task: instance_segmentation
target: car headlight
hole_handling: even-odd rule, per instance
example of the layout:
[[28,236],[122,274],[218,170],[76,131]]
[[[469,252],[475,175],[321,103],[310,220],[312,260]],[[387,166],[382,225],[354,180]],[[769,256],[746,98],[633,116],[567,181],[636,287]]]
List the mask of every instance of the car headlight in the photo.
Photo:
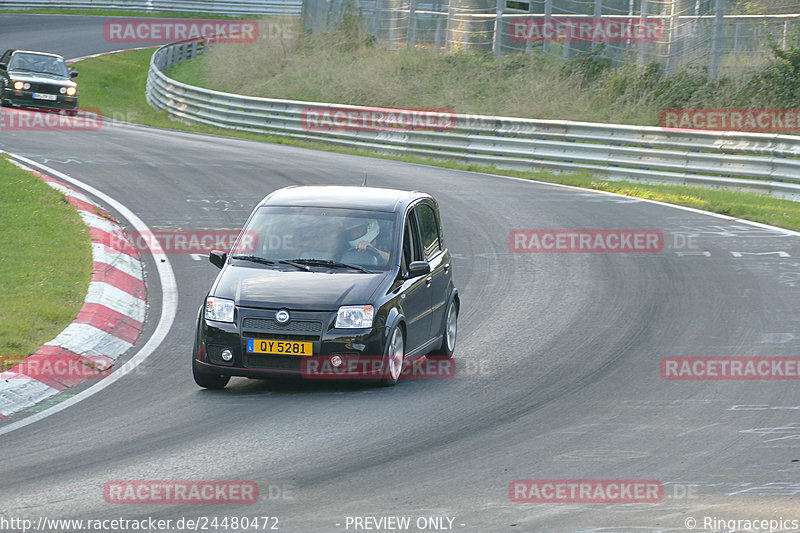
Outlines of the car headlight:
[[77,93],[77,89],[74,87],[67,87],[66,90],[66,95],[69,96],[73,96]]
[[212,297],[208,297],[206,301],[205,310],[205,319],[215,321],[232,323],[234,320],[234,313],[235,305],[234,301],[230,300]]
[[13,84],[14,89],[19,91],[24,89],[26,90],[30,88],[30,83],[27,82],[17,81]]
[[372,327],[374,314],[374,309],[372,305],[367,305],[363,306],[343,306],[339,308],[335,324],[335,328],[368,328]]

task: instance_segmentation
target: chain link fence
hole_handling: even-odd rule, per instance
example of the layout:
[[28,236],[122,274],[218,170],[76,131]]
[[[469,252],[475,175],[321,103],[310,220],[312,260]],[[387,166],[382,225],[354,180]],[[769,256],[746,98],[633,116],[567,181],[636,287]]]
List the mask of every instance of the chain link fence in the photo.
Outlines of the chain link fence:
[[771,43],[785,50],[800,33],[800,0],[405,0],[306,0],[304,7],[305,28],[311,32],[324,31],[341,22],[348,12],[360,15],[367,30],[382,44],[391,49],[416,48],[438,52],[461,50],[488,50],[496,54],[517,53],[544,53],[567,59],[580,53],[594,50],[611,60],[613,65],[658,63],[670,74],[689,68],[706,69],[710,78],[747,73],[772,59]]

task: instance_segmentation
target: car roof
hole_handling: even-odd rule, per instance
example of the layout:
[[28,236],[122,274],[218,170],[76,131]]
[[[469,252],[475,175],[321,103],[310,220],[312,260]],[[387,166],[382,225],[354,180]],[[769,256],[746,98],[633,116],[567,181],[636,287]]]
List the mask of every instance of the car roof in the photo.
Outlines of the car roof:
[[416,191],[360,186],[321,185],[317,186],[292,186],[277,190],[270,194],[261,201],[259,206],[294,206],[343,208],[390,212],[404,211],[408,205],[420,198],[431,198],[428,194]]

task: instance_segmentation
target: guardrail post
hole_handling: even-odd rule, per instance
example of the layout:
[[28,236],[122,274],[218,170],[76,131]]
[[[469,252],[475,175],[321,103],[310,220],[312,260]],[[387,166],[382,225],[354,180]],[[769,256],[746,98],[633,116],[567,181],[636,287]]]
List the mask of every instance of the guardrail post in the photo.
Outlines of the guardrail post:
[[785,19],[783,27],[782,48],[784,51],[788,49],[788,45],[789,23],[789,19]]
[[723,29],[725,6],[725,0],[716,0],[715,5],[715,16],[713,20],[711,57],[708,72],[708,76],[710,80],[716,80],[719,75],[719,68],[722,51],[722,45]]
[[409,14],[407,47],[411,49],[415,48],[416,40],[416,24],[417,20],[416,9],[416,4],[417,0],[410,0],[409,7]]
[[[645,44],[642,40],[638,43],[637,60],[637,66],[641,67],[644,66],[645,50]],[[642,0],[641,10],[640,17],[640,23],[642,27],[645,27],[646,19],[648,15],[648,0]]]
[[[595,20],[602,18],[602,12],[603,4],[602,0],[595,0],[594,7],[594,15]],[[598,42],[595,36],[593,38],[591,46],[592,50],[593,50],[598,46]]]
[[668,36],[668,56],[666,74],[670,75],[674,74],[677,66],[678,46],[678,37],[677,33],[679,20],[678,16],[681,8],[682,0],[672,0],[671,8],[670,25]]
[[437,15],[436,29],[434,39],[434,54],[439,54],[441,48],[442,30],[442,17]]
[[[544,9],[545,25],[549,24],[550,20],[552,17],[552,0],[545,0]],[[544,53],[549,53],[550,49],[550,43],[548,40],[544,40],[542,44],[542,49]],[[532,43],[530,40],[526,45],[526,53],[530,52],[532,48]]]
[[505,5],[505,0],[497,0],[496,9],[496,13],[494,29],[493,51],[495,56],[499,56],[501,54],[502,42],[502,17]]
[[388,49],[390,50],[394,49],[395,31],[395,26],[396,20],[395,16],[394,7],[390,7],[388,8],[384,8],[387,12],[386,18],[388,21]]
[[448,5],[448,12],[446,24],[445,41],[445,51],[449,53],[451,46],[452,34],[451,36],[452,29],[452,25],[454,17],[454,0],[449,0]]
[[381,26],[380,22],[382,11],[383,0],[375,0],[375,8],[373,22],[373,29],[372,33],[378,40],[380,37]]
[[343,0],[331,0],[330,15],[330,19],[333,25],[338,25],[342,21],[345,8]]

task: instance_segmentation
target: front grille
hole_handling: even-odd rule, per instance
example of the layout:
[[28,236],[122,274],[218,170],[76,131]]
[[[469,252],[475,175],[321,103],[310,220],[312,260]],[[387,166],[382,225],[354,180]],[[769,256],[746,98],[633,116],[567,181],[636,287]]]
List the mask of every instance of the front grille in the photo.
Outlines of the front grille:
[[296,356],[266,355],[268,354],[246,354],[244,360],[244,367],[249,368],[267,370],[286,370],[299,372],[301,369],[302,357]]
[[313,320],[293,320],[285,324],[278,323],[275,319],[267,318],[244,318],[242,328],[249,331],[264,332],[299,333],[317,333],[322,331],[322,322]]
[[45,83],[31,83],[30,91],[48,94],[53,94],[58,95],[62,85],[57,85]]
[[294,335],[280,334],[265,332],[261,332],[243,331],[243,336],[246,338],[254,338],[274,340],[303,341],[310,341],[312,342],[321,340],[319,335]]

